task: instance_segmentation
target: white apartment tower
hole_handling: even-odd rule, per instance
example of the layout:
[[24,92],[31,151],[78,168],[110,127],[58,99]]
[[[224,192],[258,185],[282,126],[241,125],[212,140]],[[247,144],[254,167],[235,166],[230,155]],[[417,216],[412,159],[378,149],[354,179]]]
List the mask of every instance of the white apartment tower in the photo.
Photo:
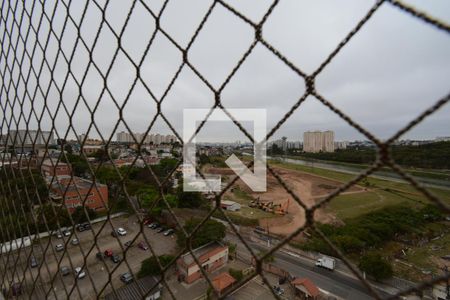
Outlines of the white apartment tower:
[[309,132],[304,132],[303,151],[316,153],[317,152],[334,152],[334,131],[323,131],[325,132],[317,131],[307,131]]
[[172,135],[150,134],[144,136],[144,133],[131,133],[123,131],[122,132],[118,132],[116,135],[117,142],[124,143],[135,143],[136,141],[140,143],[147,144],[154,143],[152,144],[158,145],[162,143],[169,143],[177,141],[176,136]]
[[131,135],[127,132],[121,131],[123,132],[118,132],[117,135],[117,141],[122,143],[126,143],[131,142]]

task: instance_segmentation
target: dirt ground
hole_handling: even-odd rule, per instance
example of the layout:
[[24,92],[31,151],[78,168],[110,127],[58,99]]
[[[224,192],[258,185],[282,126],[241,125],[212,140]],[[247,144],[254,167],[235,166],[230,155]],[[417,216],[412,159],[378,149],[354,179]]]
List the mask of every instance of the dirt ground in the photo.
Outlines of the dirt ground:
[[[269,229],[270,233],[281,235],[289,235],[305,223],[305,217],[304,210],[284,188],[275,177],[268,172],[267,179],[267,192],[257,193],[252,191],[239,179],[236,184],[240,189],[250,195],[255,199],[259,197],[261,202],[271,201],[275,204],[280,204],[287,209],[287,214],[283,216],[269,218],[260,220],[260,225]],[[276,167],[274,170],[283,180],[286,184],[301,201],[306,207],[310,207],[337,189],[342,183],[325,178],[293,170]],[[315,212],[314,220],[326,223],[336,223],[340,221],[332,214],[324,212],[323,208]],[[210,168],[206,172],[217,174],[230,175],[231,170],[227,169]],[[364,189],[356,186],[348,190],[342,194],[364,192]],[[228,190],[227,193],[232,193]]]

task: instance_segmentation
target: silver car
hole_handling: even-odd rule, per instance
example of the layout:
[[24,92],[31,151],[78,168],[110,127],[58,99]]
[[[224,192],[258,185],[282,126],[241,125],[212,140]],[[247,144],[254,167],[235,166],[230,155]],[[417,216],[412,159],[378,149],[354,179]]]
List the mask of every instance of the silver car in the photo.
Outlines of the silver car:
[[76,267],[75,270],[75,276],[79,279],[81,279],[85,277],[86,275],[84,271],[83,271],[81,267]]

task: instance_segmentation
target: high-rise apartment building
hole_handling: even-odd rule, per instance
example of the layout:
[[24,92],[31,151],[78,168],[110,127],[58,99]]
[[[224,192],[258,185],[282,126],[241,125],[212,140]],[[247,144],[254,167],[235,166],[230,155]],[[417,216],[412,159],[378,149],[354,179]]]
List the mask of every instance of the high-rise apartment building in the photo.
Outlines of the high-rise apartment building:
[[304,132],[303,151],[308,152],[334,152],[334,131],[307,131],[309,132]]
[[140,143],[143,139],[143,144],[149,144],[154,143],[152,144],[172,143],[176,141],[177,140],[176,136],[172,135],[150,134],[149,134],[144,137],[144,133],[135,133],[131,134],[123,131],[116,134],[117,142],[124,143],[135,143],[136,141]]
[[32,145],[39,146],[46,145],[44,144],[52,145],[56,144],[54,137],[53,132],[49,131],[33,130],[10,130],[8,135],[3,135],[1,138],[1,143],[4,144],[6,143],[7,146],[22,147],[31,147]]
[[123,132],[118,132],[117,135],[117,141],[123,143],[127,143],[131,142],[131,135],[127,132],[121,131]]
[[80,143],[84,142],[84,141],[87,137],[85,133],[81,134],[78,136],[78,139]]

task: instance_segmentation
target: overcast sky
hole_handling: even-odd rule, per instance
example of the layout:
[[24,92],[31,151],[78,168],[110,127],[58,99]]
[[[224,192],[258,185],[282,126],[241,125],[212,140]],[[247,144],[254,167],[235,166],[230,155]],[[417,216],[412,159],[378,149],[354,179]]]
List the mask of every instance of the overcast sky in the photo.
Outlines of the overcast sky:
[[[450,36],[386,3],[321,73],[316,79],[316,88],[326,99],[380,138],[388,138],[424,110],[450,92]],[[305,73],[312,73],[365,14],[375,2],[359,0],[330,1],[281,0],[263,27],[263,38]],[[223,106],[230,108],[267,108],[268,131],[272,128],[305,92],[304,81],[262,45],[258,45],[221,93]],[[188,58],[194,67],[216,88],[220,86],[255,38],[252,28],[218,4],[190,49]],[[287,136],[291,140],[302,140],[303,132],[310,130],[334,130],[337,140],[363,139],[361,135],[316,99],[310,96],[273,137]],[[161,104],[163,113],[181,136],[183,108],[210,108],[214,102],[214,94],[186,65]],[[69,111],[73,109],[80,92],[71,74],[61,95],[55,86],[62,88],[69,67],[60,56],[53,74],[44,66],[39,82],[44,91],[52,81],[48,96],[44,97],[38,92],[32,101],[35,110],[40,115],[45,103],[53,115],[56,111],[55,125],[59,135],[64,136],[68,130],[69,118],[58,102],[63,101]],[[161,98],[182,61],[182,53],[162,34],[158,32],[140,70],[141,76],[157,99]],[[160,25],[182,47],[186,47],[212,1],[170,0],[161,17]],[[119,111],[107,93],[99,98],[105,82],[91,64],[82,89],[82,93],[91,109],[96,109],[93,119],[104,137],[110,138],[119,117]],[[154,20],[141,4],[137,2],[122,38],[122,46],[138,64],[155,28]],[[62,38],[61,47],[67,57],[74,56],[70,69],[77,81],[81,82],[89,61],[89,53],[80,41],[74,52],[78,29],[69,20],[61,36],[66,13],[64,7],[59,3],[52,26],[57,35]],[[131,93],[122,115],[132,131],[145,132],[156,113],[156,103],[139,81]],[[134,67],[123,53],[119,52],[106,82],[118,105],[122,105],[136,76]],[[424,139],[450,135],[450,108],[448,104],[402,138]],[[105,24],[93,49],[93,60],[105,75],[117,47],[117,40]],[[246,140],[234,124],[221,122],[205,126],[198,139],[204,141],[225,141]],[[91,49],[101,21],[101,11],[90,2],[81,29],[81,37]],[[270,5],[270,1],[256,0],[230,0],[226,2],[257,23]],[[116,32],[120,33],[130,8],[131,1],[111,0],[106,10],[106,18]],[[450,24],[450,1],[444,0],[406,1]],[[85,133],[92,119],[84,103],[80,102],[72,121],[77,134]],[[53,67],[58,46],[56,39],[51,35],[46,53],[37,49],[32,64],[38,71],[44,56]],[[79,24],[86,1],[71,1],[70,14]],[[21,100],[25,87],[32,95],[37,84],[32,75],[26,87],[20,79],[18,93]],[[172,133],[166,123],[159,116],[150,132]],[[47,39],[49,24],[44,18],[37,38],[44,46]],[[44,111],[41,124],[43,129],[50,129],[52,121],[48,113]],[[32,22],[37,29],[42,9],[35,7]],[[155,13],[159,12],[162,1],[146,1]],[[31,107],[31,100],[25,96],[24,115],[27,119]],[[45,11],[51,15],[54,7],[54,1],[46,1]],[[31,52],[36,37],[31,34],[26,48]],[[23,71],[27,75],[30,62],[26,57],[23,64]],[[16,54],[21,58],[24,47],[20,42]],[[30,128],[36,127],[37,121],[33,115],[30,120]],[[21,32],[25,35],[28,21],[25,17]],[[18,120],[20,109],[17,105],[13,114]],[[96,138],[98,134],[93,127],[89,135]],[[121,122],[115,132],[126,129]],[[15,95],[11,88],[9,99],[14,99]],[[5,61],[3,56],[0,66],[3,71]],[[32,5],[31,1],[26,3],[28,12]],[[69,138],[74,136],[74,131],[69,129]],[[8,108],[6,118],[10,118],[11,112]],[[24,128],[23,116],[19,127]],[[17,84],[17,70],[13,74]],[[246,127],[250,130],[252,125],[247,122]]]

